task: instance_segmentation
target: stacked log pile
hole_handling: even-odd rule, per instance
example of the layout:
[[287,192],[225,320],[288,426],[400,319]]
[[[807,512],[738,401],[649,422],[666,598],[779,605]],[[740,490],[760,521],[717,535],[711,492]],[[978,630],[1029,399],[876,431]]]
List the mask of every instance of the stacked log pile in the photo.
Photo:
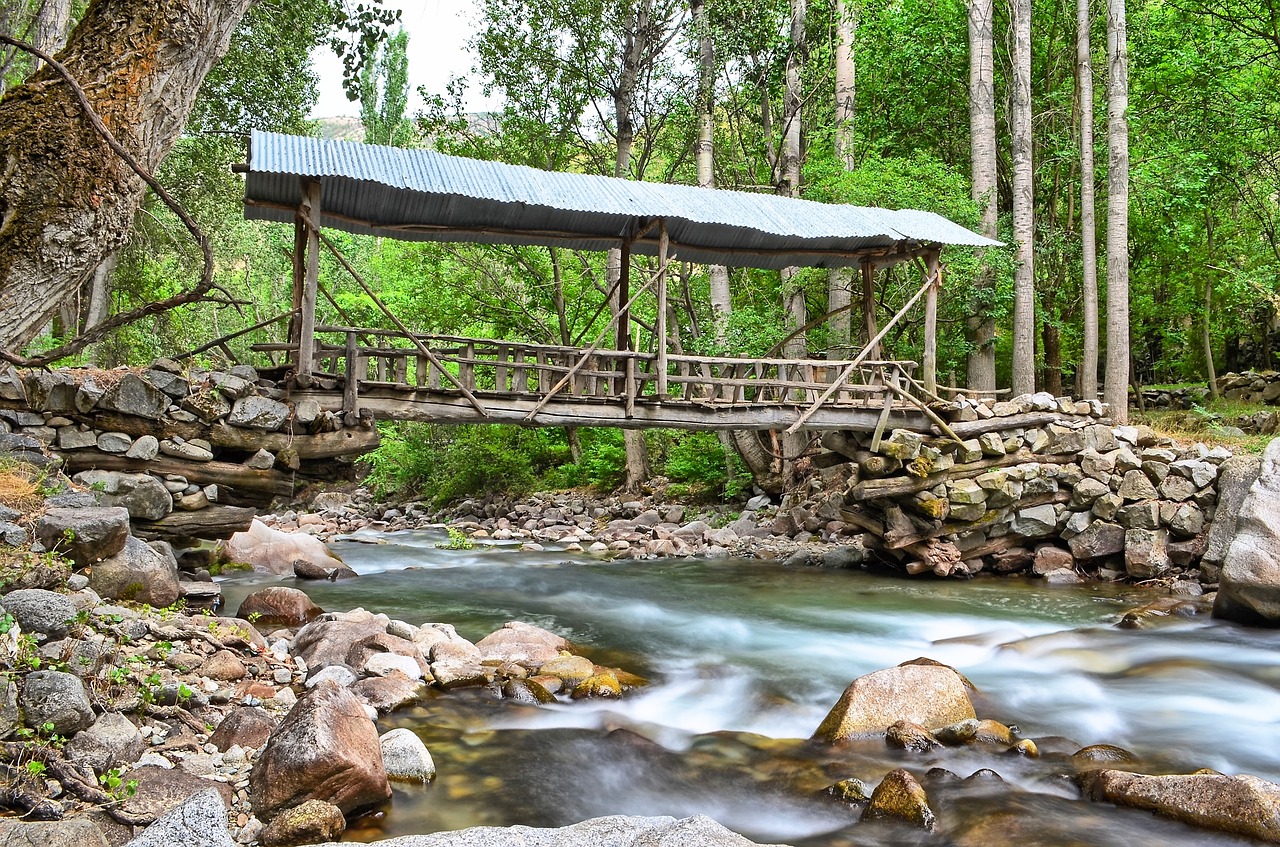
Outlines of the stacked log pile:
[[1200,446],[1180,450],[1145,426],[1110,427],[1099,404],[1041,395],[1025,395],[1008,402],[958,400],[945,412],[959,440],[895,430],[873,447],[866,434],[829,433],[823,443],[834,455],[820,457],[819,464],[831,466],[841,457],[851,464],[841,519],[866,531],[867,545],[914,573],[966,576],[985,570],[1008,573],[1030,569],[1062,580],[1073,579],[1077,568],[1108,570],[1103,576],[1151,579],[1196,562],[1204,551],[1204,532],[1214,513],[1219,465],[1231,455],[1226,449]]
[[321,409],[314,401],[291,402],[285,391],[249,366],[238,365],[225,372],[189,368],[162,358],[146,369],[65,369],[54,371],[6,371],[0,375],[0,428],[36,438],[52,450],[75,481],[98,492],[104,504],[128,507],[136,534],[147,539],[225,538],[248,527],[257,508],[293,495],[296,482],[334,475],[346,461],[378,446],[378,434],[370,419],[346,419]]

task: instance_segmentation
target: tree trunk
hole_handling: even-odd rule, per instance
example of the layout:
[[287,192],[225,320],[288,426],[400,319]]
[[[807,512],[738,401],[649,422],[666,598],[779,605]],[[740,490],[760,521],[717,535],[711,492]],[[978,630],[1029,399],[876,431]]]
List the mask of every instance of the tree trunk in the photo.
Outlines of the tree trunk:
[[[49,68],[44,68],[23,85],[9,92],[0,103],[0,345],[16,349],[27,343],[49,321],[61,302],[81,285],[108,254],[125,243],[145,187],[93,129],[65,83]],[[88,100],[117,139],[146,169],[154,170],[179,136],[206,73],[226,51],[233,29],[254,0],[94,0],[71,36],[61,60],[85,87]]]
[[[786,81],[784,97],[784,120],[782,150],[782,176],[778,193],[788,197],[798,197],[800,185],[801,151],[801,111],[803,100],[801,74],[804,58],[807,0],[790,0],[791,10],[790,46],[786,63]],[[807,324],[807,307],[804,290],[796,281],[798,268],[784,268],[781,273],[786,329],[789,334]],[[785,347],[784,354],[791,358],[803,358],[807,351],[806,333],[800,332]]]
[[[982,234],[990,238],[997,237],[997,161],[994,72],[993,0],[970,0],[968,8],[970,67],[969,85],[972,171],[972,195],[982,208]],[[995,368],[995,323],[991,315],[989,298],[995,288],[994,272],[989,268],[984,268],[978,280],[979,295],[966,322],[972,348],[967,360],[967,384],[971,389],[989,391],[996,389]]]
[[[848,0],[836,0],[836,35],[834,48],[835,98],[835,145],[837,158],[847,170],[853,170],[856,164],[854,152],[855,138],[855,119],[856,67],[854,48],[857,26],[857,13]],[[831,269],[828,274],[828,312],[834,312],[851,304],[853,271],[849,269]],[[846,309],[829,319],[829,350],[834,347],[847,347],[851,342],[852,314]]]
[[1016,246],[1015,263],[1012,362],[1012,387],[1014,395],[1034,392],[1035,322],[1034,223],[1031,105],[1031,0],[1013,0],[1013,92],[1011,114],[1011,129],[1013,172],[1013,223]]
[[1127,36],[1125,0],[1107,0],[1107,19],[1109,75],[1107,84],[1108,118],[1109,178],[1107,213],[1107,346],[1104,400],[1111,406],[1111,417],[1117,424],[1128,421],[1127,385],[1130,369],[1128,219],[1129,158],[1127,117],[1128,101]]
[[[705,21],[703,0],[690,0],[693,27],[698,39],[699,53],[698,97],[699,117],[699,137],[695,147],[695,156],[699,187],[714,188],[714,108],[715,56],[714,43]],[[727,334],[732,305],[729,272],[726,266],[714,265],[708,267],[710,287],[710,302],[715,339],[722,348],[727,342]]]
[[1090,38],[1091,17],[1089,0],[1077,0],[1077,68],[1080,117],[1081,210],[1083,320],[1083,347],[1081,361],[1080,391],[1083,399],[1097,399],[1098,377],[1099,343],[1095,201],[1094,113],[1094,93]]
[[[634,127],[632,116],[636,86],[646,48],[647,18],[649,6],[648,0],[644,0],[624,27],[625,35],[620,56],[621,66],[618,85],[614,92],[615,120],[616,124],[614,177],[626,178],[629,172],[634,142]],[[626,430],[623,435],[626,454],[626,490],[637,490],[650,476],[647,449],[641,430]],[[621,250],[615,249],[608,252],[606,277],[609,288],[615,291],[623,273],[629,272],[629,268],[623,268]],[[624,304],[623,300],[615,294],[611,307],[615,317]]]

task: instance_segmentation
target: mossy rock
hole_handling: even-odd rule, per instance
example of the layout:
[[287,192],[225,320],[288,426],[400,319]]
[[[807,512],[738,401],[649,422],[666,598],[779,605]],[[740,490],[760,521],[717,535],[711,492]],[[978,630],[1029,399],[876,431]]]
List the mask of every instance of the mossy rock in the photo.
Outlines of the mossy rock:
[[574,687],[571,695],[573,699],[596,698],[617,699],[621,697],[622,687],[617,677],[610,671],[592,676]]
[[856,778],[847,778],[824,788],[821,794],[845,805],[861,807],[866,805],[870,799],[870,794],[865,783]]
[[927,793],[914,776],[904,769],[898,769],[887,774],[872,794],[870,802],[862,814],[862,820],[898,820],[928,831],[936,829],[936,817],[929,805]]

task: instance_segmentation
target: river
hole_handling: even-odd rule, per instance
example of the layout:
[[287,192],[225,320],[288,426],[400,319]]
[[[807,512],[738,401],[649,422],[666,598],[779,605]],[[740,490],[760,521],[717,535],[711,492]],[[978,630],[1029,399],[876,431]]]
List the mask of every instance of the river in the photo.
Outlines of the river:
[[[807,847],[937,844],[939,838],[893,824],[859,824],[853,811],[818,796],[821,787],[849,776],[873,785],[895,766],[922,776],[936,766],[964,778],[987,767],[1004,779],[925,779],[942,834],[959,847],[986,845],[1226,845],[1252,842],[1207,833],[1142,812],[1083,802],[1067,779],[1069,754],[1085,744],[1114,743],[1139,755],[1147,772],[1188,772],[1205,767],[1280,781],[1280,633],[1242,628],[1199,617],[1172,619],[1142,630],[1116,628],[1120,612],[1151,599],[1144,591],[1110,585],[1046,586],[1034,580],[991,578],[962,582],[801,568],[749,560],[664,560],[607,562],[559,551],[523,552],[513,545],[443,550],[444,532],[427,530],[370,537],[386,543],[336,542],[333,546],[363,577],[349,582],[300,584],[327,611],[362,607],[413,623],[448,622],[473,641],[512,619],[558,631],[596,661],[643,674],[653,683],[621,700],[530,707],[499,701],[480,690],[447,693],[382,719],[380,731],[404,725],[419,733],[433,754],[440,776],[427,788],[398,787],[387,814],[354,826],[347,838],[363,840],[481,825],[557,826],[604,814],[707,815],[755,840]],[[1042,749],[1038,760],[967,748],[922,755],[887,749],[881,741],[831,748],[805,742],[848,683],[859,675],[921,656],[952,665],[974,682],[978,715],[1014,725]],[[263,575],[236,575],[222,581],[230,612],[250,590],[279,581]]]

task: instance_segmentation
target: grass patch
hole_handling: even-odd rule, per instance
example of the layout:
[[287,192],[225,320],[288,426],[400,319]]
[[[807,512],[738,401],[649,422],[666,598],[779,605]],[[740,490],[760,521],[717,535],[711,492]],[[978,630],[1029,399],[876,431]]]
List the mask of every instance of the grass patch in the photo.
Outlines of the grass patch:
[[26,514],[39,510],[43,506],[42,484],[45,478],[45,471],[28,463],[9,460],[0,462],[0,504]]
[[1240,436],[1229,433],[1225,428],[1238,426],[1237,422],[1240,417],[1247,417],[1263,411],[1276,413],[1277,409],[1263,405],[1236,400],[1221,399],[1190,410],[1155,410],[1133,414],[1133,422],[1146,424],[1158,433],[1183,443],[1200,441],[1210,446],[1220,445],[1236,453],[1261,454],[1276,435],[1250,434]]

